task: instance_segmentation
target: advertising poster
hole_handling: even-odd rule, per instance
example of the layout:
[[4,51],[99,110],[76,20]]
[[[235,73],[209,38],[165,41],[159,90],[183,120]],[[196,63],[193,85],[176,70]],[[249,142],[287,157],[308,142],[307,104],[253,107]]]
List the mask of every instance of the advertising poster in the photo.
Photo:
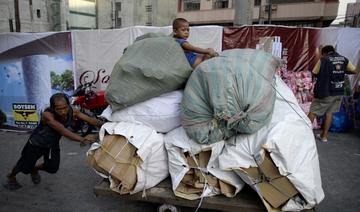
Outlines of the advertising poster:
[[8,33],[0,34],[1,39],[0,44],[0,98],[1,122],[3,127],[8,126],[31,129],[35,128],[40,120],[42,111],[49,106],[49,100],[52,94],[59,92],[64,92],[70,94],[73,90],[74,83],[73,72],[73,65],[70,32],[61,32],[59,33]]
[[13,113],[14,124],[19,127],[24,128],[32,128],[37,126],[38,122],[38,116],[36,106],[36,104],[13,103],[12,105]]

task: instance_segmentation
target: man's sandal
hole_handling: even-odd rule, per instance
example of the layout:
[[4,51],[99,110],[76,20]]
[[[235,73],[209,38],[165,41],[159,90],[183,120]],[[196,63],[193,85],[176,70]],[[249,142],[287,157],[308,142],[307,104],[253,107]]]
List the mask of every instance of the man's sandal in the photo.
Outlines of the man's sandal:
[[327,138],[322,138],[320,134],[316,134],[316,136],[315,136],[317,140],[318,140],[322,142],[328,142]]
[[16,181],[10,180],[8,179],[6,183],[3,184],[3,187],[9,190],[14,191],[19,189],[23,186],[15,180]]
[[34,184],[39,184],[41,181],[41,177],[38,172],[37,170],[36,172],[32,172],[31,175],[31,179]]

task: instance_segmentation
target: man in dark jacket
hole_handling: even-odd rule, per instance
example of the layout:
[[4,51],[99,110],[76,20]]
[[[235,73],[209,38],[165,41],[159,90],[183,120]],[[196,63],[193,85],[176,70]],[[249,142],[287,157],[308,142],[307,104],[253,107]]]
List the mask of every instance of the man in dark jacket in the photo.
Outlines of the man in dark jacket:
[[[43,112],[41,120],[38,126],[34,129],[29,138],[21,153],[21,156],[17,163],[10,173],[7,176],[7,181],[4,185],[4,187],[10,190],[15,190],[21,188],[21,186],[16,179],[16,175],[20,172],[27,174],[31,174],[31,178],[34,184],[39,184],[41,179],[38,170],[49,172],[47,173],[56,173],[58,170],[60,162],[60,151],[59,142],[62,136],[64,136],[72,140],[84,143],[92,142],[96,140],[96,135],[89,135],[82,137],[74,133],[66,128],[71,125],[74,118],[83,120],[92,125],[100,127],[104,122],[88,116],[76,109],[72,109],[66,96],[61,93],[56,93],[50,99],[50,107]],[[36,164],[42,156],[45,162]]]
[[320,134],[316,135],[316,138],[323,142],[327,142],[328,132],[332,122],[332,113],[339,111],[341,105],[342,97],[344,94],[344,90],[345,74],[355,74],[357,71],[353,64],[345,57],[339,54],[335,51],[334,47],[329,45],[323,47],[321,51],[322,57],[316,64],[312,72],[317,79],[314,89],[314,96],[315,98],[310,107],[310,111],[308,117],[312,123],[316,117],[325,114],[325,118],[324,123],[323,130]]

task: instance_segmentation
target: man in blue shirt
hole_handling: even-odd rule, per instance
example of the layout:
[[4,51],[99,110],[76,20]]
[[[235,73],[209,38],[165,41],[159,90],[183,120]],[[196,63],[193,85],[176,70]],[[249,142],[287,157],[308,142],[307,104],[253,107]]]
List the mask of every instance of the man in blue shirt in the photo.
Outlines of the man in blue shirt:
[[[210,48],[206,48],[206,49],[194,46],[190,44],[187,40],[189,36],[189,24],[187,20],[182,18],[178,18],[173,21],[173,36],[176,40],[181,46],[184,50],[185,55],[190,65],[194,68],[198,65],[203,61],[212,57],[217,56],[217,54],[214,49]],[[194,54],[197,53],[199,54]]]

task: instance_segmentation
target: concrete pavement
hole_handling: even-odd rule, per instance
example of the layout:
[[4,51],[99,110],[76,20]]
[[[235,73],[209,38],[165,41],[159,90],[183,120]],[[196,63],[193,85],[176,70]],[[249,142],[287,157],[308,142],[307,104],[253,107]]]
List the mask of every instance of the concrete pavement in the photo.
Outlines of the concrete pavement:
[[[88,147],[80,147],[79,143],[71,141],[67,139],[61,139],[61,164],[58,173],[52,175],[41,171],[42,180],[40,184],[34,185],[30,179],[30,175],[18,174],[18,181],[22,184],[22,188],[16,191],[9,191],[0,186],[0,211],[7,212],[11,211],[14,212],[20,211],[33,212],[49,211],[53,212],[72,211],[87,211],[96,212],[107,211],[111,212],[120,211],[156,211],[156,206],[142,203],[130,203],[111,198],[100,197],[96,197],[93,192],[93,186],[101,181],[101,177],[95,174],[93,170],[87,165],[85,155]],[[29,134],[4,132],[0,131],[0,153],[1,157],[0,164],[1,182],[4,182],[6,175],[17,161],[20,155],[22,148],[26,142]]]
[[[38,186],[32,183],[29,175],[19,174],[17,179],[24,187],[17,191],[9,191],[0,186],[0,211],[10,211],[14,212],[21,211],[33,212],[44,211],[90,211],[94,212],[101,211],[156,211],[157,205],[139,202],[128,202],[120,199],[109,197],[96,197],[93,192],[93,187],[102,180],[87,164],[85,160],[85,153],[89,147],[80,147],[78,143],[70,141],[67,139],[61,139],[61,162],[60,169],[57,173],[53,175],[41,172],[42,181]],[[354,132],[352,133],[330,134],[329,143],[323,143],[317,142],[325,199],[316,207],[316,211],[324,212],[339,211],[360,211],[360,132]],[[0,131],[0,178],[3,183],[6,175],[19,157],[22,148],[26,142],[29,134]],[[192,211],[195,209],[189,209],[188,211]]]

